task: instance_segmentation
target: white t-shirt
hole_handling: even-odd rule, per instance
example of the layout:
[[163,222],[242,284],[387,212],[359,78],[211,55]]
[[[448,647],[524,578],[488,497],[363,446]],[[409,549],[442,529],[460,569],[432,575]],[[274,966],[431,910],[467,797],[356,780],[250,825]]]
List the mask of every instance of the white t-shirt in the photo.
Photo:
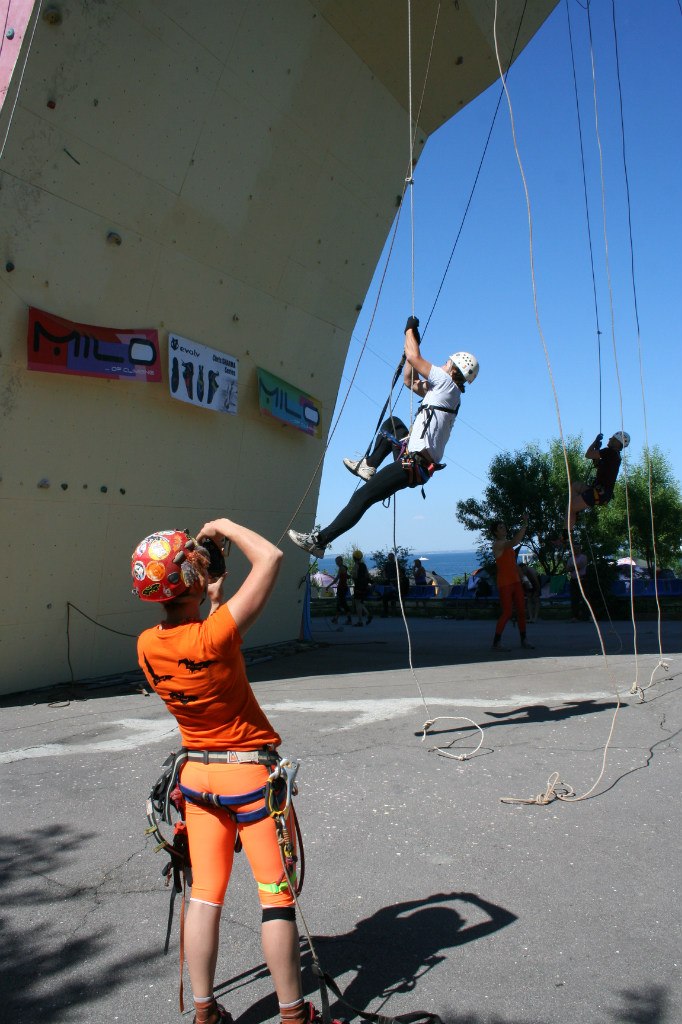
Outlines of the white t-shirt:
[[[461,392],[458,386],[442,368],[432,365],[427,381],[429,389],[422,400],[422,406],[411,429],[408,445],[408,452],[417,453],[428,449],[435,462],[441,461],[454,424],[461,400]],[[425,431],[428,414],[428,407],[439,406],[453,411],[448,413],[434,408]]]

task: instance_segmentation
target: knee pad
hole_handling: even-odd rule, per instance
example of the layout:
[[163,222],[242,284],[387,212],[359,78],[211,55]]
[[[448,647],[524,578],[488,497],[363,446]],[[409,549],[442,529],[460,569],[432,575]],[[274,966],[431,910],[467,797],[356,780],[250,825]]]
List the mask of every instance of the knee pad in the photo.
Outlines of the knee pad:
[[295,906],[284,906],[280,907],[262,907],[262,924],[272,920],[284,920],[295,921]]

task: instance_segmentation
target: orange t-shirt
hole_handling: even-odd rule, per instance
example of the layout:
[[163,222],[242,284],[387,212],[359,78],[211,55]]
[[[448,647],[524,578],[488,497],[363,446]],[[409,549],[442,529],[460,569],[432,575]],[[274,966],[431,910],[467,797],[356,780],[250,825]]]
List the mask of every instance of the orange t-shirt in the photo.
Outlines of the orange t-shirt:
[[519,570],[517,566],[516,555],[513,547],[507,547],[496,560],[497,568],[497,584],[498,588],[520,582]]
[[160,625],[142,632],[138,640],[138,661],[148,681],[178,722],[183,746],[197,750],[254,750],[268,744],[279,745],[281,740],[258,703],[249,683],[241,650],[241,636],[226,603],[204,621],[188,623],[169,628]]

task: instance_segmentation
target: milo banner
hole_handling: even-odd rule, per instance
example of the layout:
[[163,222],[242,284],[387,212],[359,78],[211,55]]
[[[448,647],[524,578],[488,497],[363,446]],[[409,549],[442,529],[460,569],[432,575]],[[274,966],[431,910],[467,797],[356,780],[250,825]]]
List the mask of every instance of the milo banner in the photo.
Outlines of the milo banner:
[[174,334],[169,334],[169,380],[171,397],[201,407],[224,413],[237,414],[238,360],[234,357]]
[[257,371],[258,377],[259,407],[262,414],[272,417],[287,425],[292,426],[312,436],[319,437],[321,425],[321,405],[319,401],[289,383],[258,367]]
[[157,330],[147,329],[117,329],[76,323],[31,307],[29,313],[27,347],[28,369],[46,372],[148,382],[158,382],[162,380]]

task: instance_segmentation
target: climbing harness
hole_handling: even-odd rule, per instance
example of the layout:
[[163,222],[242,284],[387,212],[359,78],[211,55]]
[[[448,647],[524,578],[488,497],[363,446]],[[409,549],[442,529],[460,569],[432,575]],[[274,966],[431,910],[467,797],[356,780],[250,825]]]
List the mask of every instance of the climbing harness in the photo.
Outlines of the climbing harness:
[[420,438],[423,439],[426,435],[428,429],[435,412],[438,411],[450,414],[456,419],[459,409],[459,405],[454,409],[444,406],[426,404],[422,402],[417,409],[415,419],[422,412],[424,412],[424,424]]
[[409,488],[421,487],[422,491],[422,497],[425,498],[424,486],[435,472],[445,468],[445,464],[441,464],[435,463],[420,453],[411,453],[406,451],[400,458],[401,464],[403,469],[407,475]]
[[[384,429],[378,433],[391,443],[394,449],[394,460],[399,461],[408,478],[408,488],[422,487],[422,497],[426,497],[423,487],[435,472],[445,468],[445,464],[436,463],[429,459],[421,452],[411,452],[407,451],[409,436],[399,439]],[[452,412],[453,410],[443,408],[443,411]],[[441,407],[429,407],[436,409],[441,409]]]
[[[164,954],[168,953],[176,895],[182,893],[180,920],[180,968],[179,997],[180,1011],[184,1012],[183,981],[184,959],[184,925],[186,889],[193,884],[187,828],[184,817],[185,801],[224,809],[238,825],[260,821],[269,815],[273,817],[278,830],[278,840],[284,866],[284,874],[272,887],[273,891],[279,891],[286,879],[295,900],[302,889],[305,872],[305,861],[302,835],[291,797],[296,794],[295,777],[300,762],[282,759],[274,747],[265,747],[252,751],[200,751],[183,748],[177,753],[171,752],[163,763],[163,772],[153,787],[146,802],[147,827],[144,832],[157,840],[156,852],[164,851],[170,858],[161,873],[167,887],[172,885],[164,949]],[[258,763],[273,768],[265,785],[248,793],[231,796],[195,791],[178,783],[179,770],[187,760],[205,763]],[[263,799],[263,805],[250,812],[240,812],[238,807]],[[290,816],[296,832],[298,855],[290,837],[287,821]],[[160,821],[173,826],[173,839],[167,838],[161,830]],[[235,839],[235,853],[242,849],[241,838],[238,832]],[[286,835],[286,849],[282,850],[281,833]],[[259,888],[270,888],[270,883],[259,883]]]
[[[153,836],[157,841],[155,852],[164,851],[171,858],[161,871],[166,887],[171,886],[170,902],[164,948],[164,954],[168,954],[176,895],[182,893],[180,917],[180,958],[179,1001],[180,1011],[184,1011],[184,927],[186,887],[192,884],[191,864],[187,831],[184,816],[184,799],[177,785],[177,775],[180,767],[186,759],[186,751],[182,750],[177,754],[172,751],[164,761],[162,774],[154,785],[146,802],[146,815],[149,822],[144,834]],[[173,837],[171,841],[162,834],[158,819],[173,827]],[[177,816],[177,820],[173,821],[173,810]]]
[[[168,921],[163,953],[168,953],[175,898],[178,893],[183,893],[183,906],[186,884],[192,885],[191,866],[186,826],[184,821],[183,800],[176,784],[177,775],[180,765],[185,761],[184,750],[176,754],[171,752],[164,762],[162,774],[153,787],[146,802],[146,814],[149,826],[145,829],[145,835],[152,835],[158,843],[155,852],[163,851],[168,854],[170,859],[162,870],[166,886],[170,886],[172,882]],[[163,835],[159,823],[159,819],[173,828],[172,840]],[[173,820],[173,812],[177,815],[177,820]]]

